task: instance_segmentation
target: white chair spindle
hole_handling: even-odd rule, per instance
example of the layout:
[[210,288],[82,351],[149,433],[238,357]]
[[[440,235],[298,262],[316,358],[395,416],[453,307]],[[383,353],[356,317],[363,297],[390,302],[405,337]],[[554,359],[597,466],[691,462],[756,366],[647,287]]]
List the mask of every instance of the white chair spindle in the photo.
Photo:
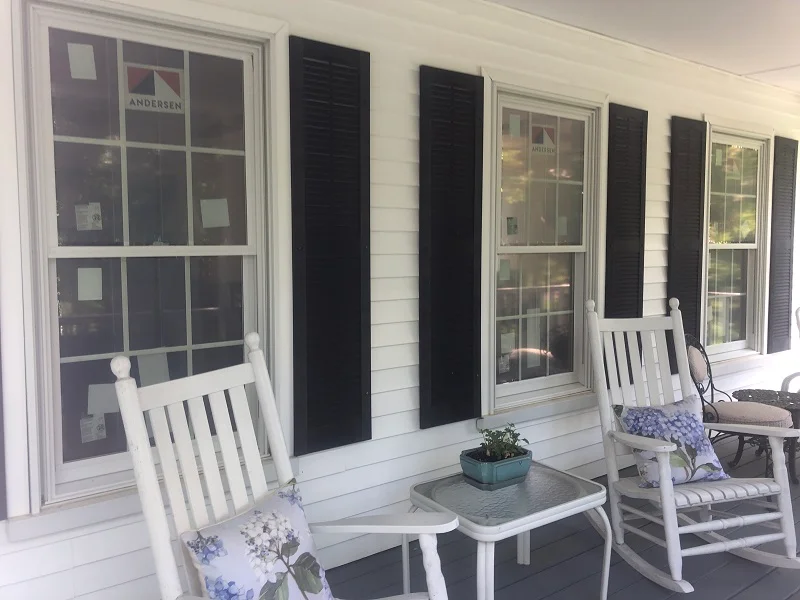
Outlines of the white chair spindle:
[[181,532],[189,529],[191,525],[182,488],[181,481],[165,411],[162,406],[149,410],[149,416],[163,475],[169,501],[177,531]]
[[224,392],[215,392],[208,395],[214,420],[218,442],[221,450],[224,467],[235,509],[237,512],[249,504],[242,474],[240,458],[238,453],[228,410],[227,400]]
[[645,391],[643,375],[642,358],[640,352],[640,342],[636,331],[626,331],[626,339],[628,343],[630,366],[633,377],[634,392],[636,397],[636,406],[648,406],[649,402]]
[[660,373],[664,403],[669,404],[673,403],[676,399],[674,393],[672,382],[672,377],[669,360],[666,339],[665,331],[660,330],[655,332],[656,349]]
[[616,348],[617,366],[620,379],[623,404],[628,405],[635,404],[635,398],[633,389],[631,385],[628,363],[628,353],[630,349],[626,352],[626,345],[624,332],[618,331],[613,332],[614,343]]
[[230,513],[218,468],[217,458],[211,433],[204,401],[201,396],[187,401],[192,426],[203,469],[203,475],[216,522],[228,517]]
[[624,404],[624,400],[622,397],[617,369],[617,358],[614,345],[612,332],[604,332],[602,337],[604,346],[606,362],[606,367],[608,374],[608,378],[609,392],[611,396],[612,404],[617,405]]
[[176,403],[168,406],[168,414],[175,445],[177,451],[184,483],[190,506],[195,528],[205,527],[210,522],[205,502],[194,451],[187,422],[183,403]]
[[642,351],[644,358],[645,370],[647,378],[647,384],[649,395],[650,405],[654,406],[663,404],[660,398],[656,367],[655,366],[654,351],[651,331],[642,332]]
[[246,393],[243,386],[236,386],[228,391],[239,437],[240,444],[245,463],[251,490],[254,498],[259,499],[267,493],[268,488],[261,460],[261,453],[258,446]]

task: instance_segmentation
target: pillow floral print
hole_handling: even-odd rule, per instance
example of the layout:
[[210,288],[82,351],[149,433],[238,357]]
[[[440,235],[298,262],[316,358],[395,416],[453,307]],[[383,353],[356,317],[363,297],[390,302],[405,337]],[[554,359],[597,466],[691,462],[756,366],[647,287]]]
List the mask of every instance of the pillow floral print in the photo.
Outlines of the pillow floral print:
[[[657,407],[640,407],[614,406],[614,411],[621,428],[628,433],[645,437],[673,442],[678,448],[669,455],[673,484],[705,480],[720,480],[729,478],[722,467],[700,419],[700,402],[696,395],[673,404]],[[642,479],[641,487],[659,487],[659,471],[656,454],[652,452],[635,450],[634,454],[639,474]]]
[[199,531],[185,532],[180,538],[190,551],[194,563],[204,584],[207,597],[216,600],[333,600],[324,572],[314,555],[315,550],[302,507],[302,499],[294,481],[263,500],[252,510]]

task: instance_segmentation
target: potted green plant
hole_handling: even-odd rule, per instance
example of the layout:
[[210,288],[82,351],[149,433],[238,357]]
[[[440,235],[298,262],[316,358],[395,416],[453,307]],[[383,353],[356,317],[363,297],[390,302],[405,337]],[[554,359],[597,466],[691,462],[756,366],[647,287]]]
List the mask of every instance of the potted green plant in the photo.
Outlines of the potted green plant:
[[493,484],[523,477],[527,474],[531,464],[532,458],[531,452],[523,447],[522,443],[529,443],[527,439],[521,437],[513,424],[508,424],[505,428],[494,430],[481,430],[483,440],[480,447],[462,451],[460,458],[462,470],[465,476],[484,484]]

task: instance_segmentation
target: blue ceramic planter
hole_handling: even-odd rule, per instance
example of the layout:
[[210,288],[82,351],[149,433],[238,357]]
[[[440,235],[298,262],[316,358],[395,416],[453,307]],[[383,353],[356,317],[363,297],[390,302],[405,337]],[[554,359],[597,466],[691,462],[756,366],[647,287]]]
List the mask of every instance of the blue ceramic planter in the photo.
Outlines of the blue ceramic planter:
[[467,455],[478,449],[463,450],[460,456],[461,467],[465,476],[484,484],[494,484],[523,477],[528,473],[532,460],[532,454],[530,449],[523,455],[494,462],[483,462],[474,459]]

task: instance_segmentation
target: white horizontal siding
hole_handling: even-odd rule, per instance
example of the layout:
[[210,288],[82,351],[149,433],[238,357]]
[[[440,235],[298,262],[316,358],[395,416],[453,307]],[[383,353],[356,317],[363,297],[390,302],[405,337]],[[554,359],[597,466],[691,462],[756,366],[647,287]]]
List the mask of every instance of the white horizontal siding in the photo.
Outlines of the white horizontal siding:
[[[669,215],[670,117],[676,114],[700,119],[704,113],[768,124],[786,136],[800,128],[800,117],[796,116],[797,96],[619,43],[472,0],[417,0],[377,3],[372,0],[215,0],[222,4],[288,21],[292,33],[371,52],[370,177],[371,319],[373,440],[297,458],[297,470],[310,520],[329,520],[354,515],[407,510],[410,485],[457,471],[458,452],[478,442],[473,421],[419,431],[419,190],[418,186],[419,64],[426,64],[478,74],[483,66],[608,93],[612,101],[649,110],[646,200],[644,314],[663,314],[666,304],[666,276]],[[159,596],[142,519],[128,518],[45,538],[13,543],[0,539],[0,598],[38,597],[54,600],[145,600]],[[519,424],[536,458],[592,478],[604,472],[597,413],[586,411]],[[319,538],[322,561],[328,568],[398,544],[397,537]]]

